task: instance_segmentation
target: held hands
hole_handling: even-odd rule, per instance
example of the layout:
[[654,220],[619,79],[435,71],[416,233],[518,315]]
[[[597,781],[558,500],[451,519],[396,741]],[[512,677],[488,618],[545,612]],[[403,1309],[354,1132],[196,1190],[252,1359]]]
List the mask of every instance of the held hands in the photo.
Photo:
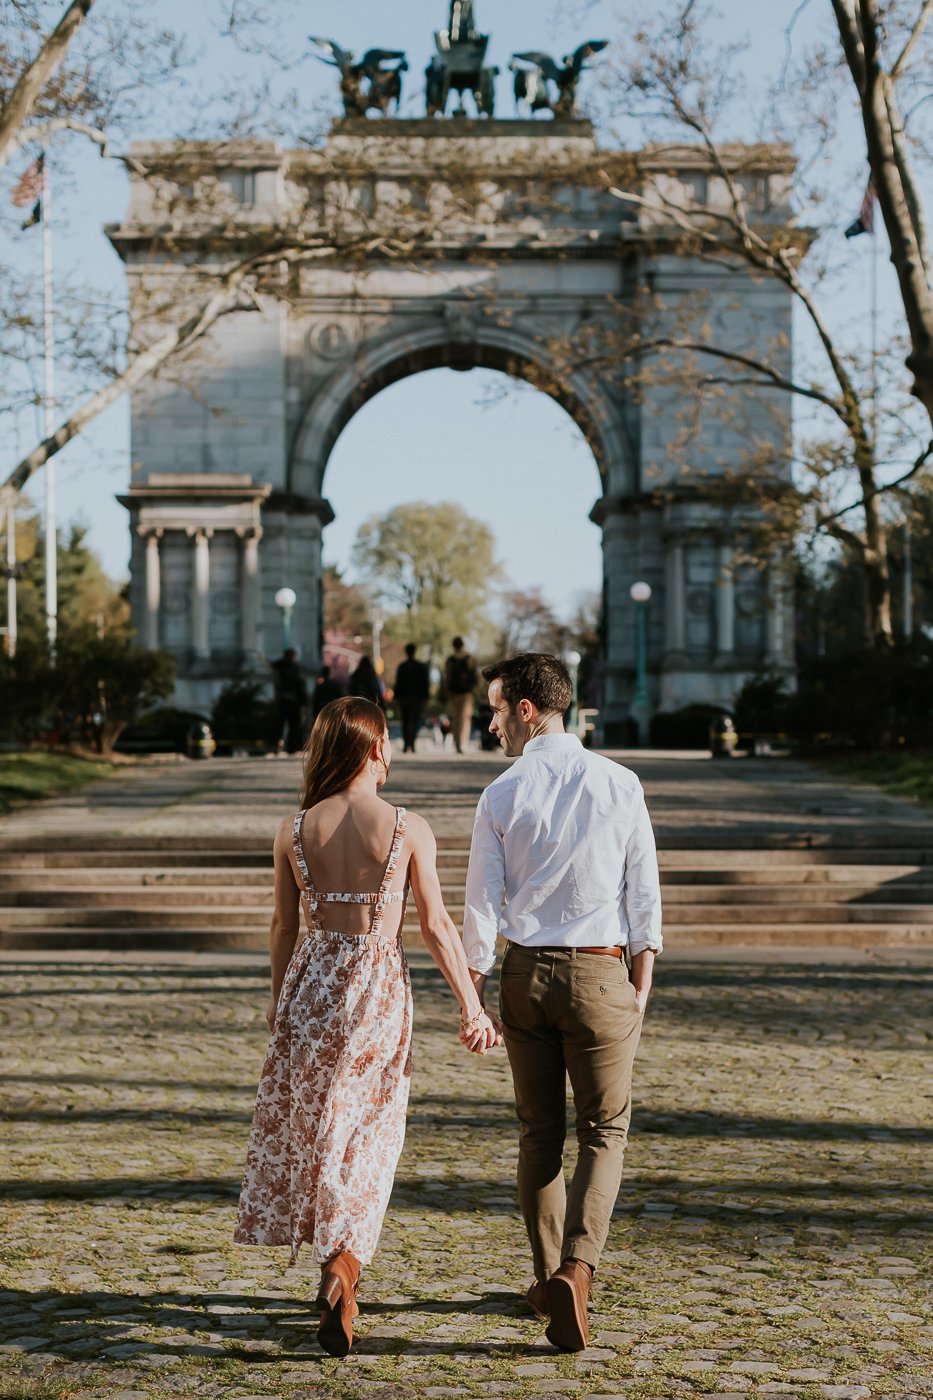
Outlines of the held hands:
[[472,1053],[485,1055],[489,1049],[495,1048],[502,1043],[502,1030],[501,1023],[497,1017],[492,1016],[482,1009],[478,1015],[466,1021],[461,1020],[459,1038],[462,1044]]

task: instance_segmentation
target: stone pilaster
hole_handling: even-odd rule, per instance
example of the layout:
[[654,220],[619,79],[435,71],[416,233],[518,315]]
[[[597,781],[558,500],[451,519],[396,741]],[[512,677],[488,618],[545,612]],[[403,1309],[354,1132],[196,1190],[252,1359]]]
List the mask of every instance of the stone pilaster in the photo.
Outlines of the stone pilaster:
[[161,529],[138,531],[145,542],[145,589],[142,634],[143,645],[149,649],[158,649],[160,642],[161,573],[160,549]]
[[665,654],[672,659],[682,657],[686,649],[686,599],[685,546],[683,540],[673,540],[667,544],[665,560]]
[[193,657],[197,660],[208,660],[210,655],[209,618],[210,590],[210,540],[214,530],[195,529],[188,532],[193,540],[193,552],[191,607],[191,640]]
[[262,529],[237,530],[241,542],[240,605],[241,647],[243,662],[248,663],[262,656],[262,606],[259,564],[259,543],[262,536]]
[[716,630],[716,659],[719,664],[730,666],[734,664],[735,642],[735,577],[734,552],[731,544],[721,542],[718,548],[718,574],[716,596],[717,625]]

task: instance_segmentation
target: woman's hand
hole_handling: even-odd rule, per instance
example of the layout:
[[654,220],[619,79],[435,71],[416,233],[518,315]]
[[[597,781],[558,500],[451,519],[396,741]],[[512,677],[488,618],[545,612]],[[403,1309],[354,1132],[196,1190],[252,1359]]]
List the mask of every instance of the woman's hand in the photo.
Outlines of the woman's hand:
[[266,1015],[266,1022],[269,1032],[272,1033],[274,1029],[277,1010],[278,998],[273,995],[270,1000]]
[[471,1053],[486,1054],[488,1050],[494,1048],[502,1043],[502,1037],[493,1020],[484,1010],[475,1021],[460,1026],[459,1037],[461,1042]]

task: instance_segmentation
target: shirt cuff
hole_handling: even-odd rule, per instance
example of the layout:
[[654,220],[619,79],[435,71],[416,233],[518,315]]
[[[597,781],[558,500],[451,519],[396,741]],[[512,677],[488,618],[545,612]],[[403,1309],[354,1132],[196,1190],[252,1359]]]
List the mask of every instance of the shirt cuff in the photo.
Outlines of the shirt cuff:
[[629,933],[628,946],[630,955],[635,956],[645,951],[651,950],[657,955],[661,953],[663,946],[661,934],[641,933]]
[[497,960],[495,946],[489,953],[480,948],[467,955],[468,966],[471,970],[486,976],[494,968]]

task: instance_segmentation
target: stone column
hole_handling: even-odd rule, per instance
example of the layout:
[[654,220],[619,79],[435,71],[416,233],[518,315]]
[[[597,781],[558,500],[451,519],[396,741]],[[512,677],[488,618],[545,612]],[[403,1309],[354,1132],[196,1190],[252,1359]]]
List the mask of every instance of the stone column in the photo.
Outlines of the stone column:
[[779,668],[786,665],[787,642],[785,625],[786,589],[786,571],[783,558],[776,553],[771,558],[767,573],[767,615],[766,664],[770,667]]
[[720,543],[718,551],[717,624],[717,660],[731,662],[733,660],[735,647],[735,599],[734,554],[731,544]]
[[261,655],[261,593],[259,569],[259,543],[262,536],[261,528],[237,530],[241,543],[240,602],[240,642],[243,660],[248,662]]
[[668,541],[665,558],[665,653],[679,655],[686,651],[685,546],[682,540]]
[[160,558],[160,541],[162,534],[161,528],[140,532],[145,542],[145,601],[142,632],[143,645],[149,649],[157,649],[160,641],[161,569]]
[[192,652],[195,659],[206,660],[210,658],[209,622],[210,568],[210,540],[213,530],[197,529],[189,532],[192,536],[194,548],[192,575],[191,614],[191,636]]

